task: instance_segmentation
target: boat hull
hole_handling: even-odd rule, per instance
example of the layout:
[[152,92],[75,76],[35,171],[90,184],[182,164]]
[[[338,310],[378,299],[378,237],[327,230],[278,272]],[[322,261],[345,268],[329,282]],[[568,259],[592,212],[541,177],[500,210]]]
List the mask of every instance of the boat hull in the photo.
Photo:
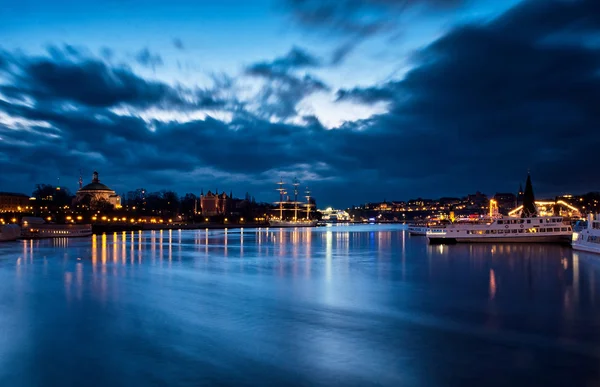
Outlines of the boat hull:
[[571,235],[551,235],[535,236],[525,235],[527,236],[490,237],[428,237],[430,243],[435,244],[469,243],[554,243],[567,244],[571,242]]
[[573,242],[572,247],[575,250],[593,253],[600,254],[600,246],[594,245],[590,244],[592,243],[588,243],[582,242],[584,243]]
[[409,227],[408,230],[408,234],[412,236],[426,236],[427,230],[429,230],[425,227]]
[[17,225],[3,225],[5,226],[0,226],[0,242],[5,242],[14,241],[16,240],[20,237],[21,233],[21,228]]
[[25,239],[37,239],[60,238],[67,238],[88,237],[92,235],[92,229],[91,225],[54,225],[45,224],[41,225],[37,225],[27,228],[23,228],[20,238]]
[[315,221],[304,222],[282,221],[269,221],[269,227],[284,228],[306,227],[315,227],[318,223]]

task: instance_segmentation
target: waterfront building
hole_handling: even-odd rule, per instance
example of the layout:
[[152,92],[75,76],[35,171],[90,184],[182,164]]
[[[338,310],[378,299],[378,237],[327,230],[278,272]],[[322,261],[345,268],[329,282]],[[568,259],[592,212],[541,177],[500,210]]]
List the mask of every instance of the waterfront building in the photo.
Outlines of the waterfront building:
[[321,212],[323,221],[340,222],[346,222],[350,220],[350,215],[347,211],[343,210],[334,209],[331,207],[326,208],[328,209],[318,211]]
[[220,195],[216,190],[213,194],[210,190],[206,195],[201,192],[200,201],[201,211],[204,216],[212,216],[224,214],[226,213],[228,206],[227,206],[229,198],[225,192],[222,192]]
[[100,183],[98,171],[94,171],[93,178],[91,183],[81,187],[76,193],[75,202],[77,204],[84,204],[92,207],[100,203],[105,202],[111,205],[115,208],[121,208],[121,200],[120,196],[116,194],[116,192],[104,184]]
[[520,183],[519,190],[517,197],[517,206],[519,206],[523,204],[524,195],[524,191],[522,187],[522,183],[521,185]]
[[[560,199],[558,200],[537,200],[534,202],[535,206],[535,210],[539,216],[558,216],[575,219],[581,218],[583,215],[582,211],[578,208]],[[523,205],[520,205],[508,213],[509,216],[515,216],[519,217],[522,215]]]
[[507,213],[516,207],[517,207],[517,196],[512,193],[496,193],[493,198],[497,204],[499,212],[503,214]]
[[30,199],[29,196],[23,194],[17,193],[0,192],[0,212],[18,212],[23,211],[28,208]]

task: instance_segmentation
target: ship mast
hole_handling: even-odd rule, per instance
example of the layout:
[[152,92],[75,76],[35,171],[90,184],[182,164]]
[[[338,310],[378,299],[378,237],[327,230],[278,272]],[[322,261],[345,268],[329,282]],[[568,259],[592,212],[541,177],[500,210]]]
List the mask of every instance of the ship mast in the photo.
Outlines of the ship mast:
[[299,184],[297,178],[295,178],[294,181],[293,185],[294,187],[294,221],[298,220],[297,219],[298,213],[298,188]]
[[286,193],[284,188],[284,184],[282,180],[282,179],[279,180],[281,181],[277,183],[278,187],[276,190],[279,191],[280,195],[279,208],[280,216],[280,220],[283,220],[283,202],[284,196]]
[[307,186],[306,189],[306,195],[305,197],[307,202],[306,207],[306,219],[309,220],[310,220],[310,216],[309,218],[311,205],[310,200],[311,199],[310,192]]

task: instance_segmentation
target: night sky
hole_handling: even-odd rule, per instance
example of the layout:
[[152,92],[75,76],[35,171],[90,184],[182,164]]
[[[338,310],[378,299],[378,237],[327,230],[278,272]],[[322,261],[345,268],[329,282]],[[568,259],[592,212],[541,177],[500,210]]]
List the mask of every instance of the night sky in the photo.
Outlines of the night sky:
[[90,1],[0,0],[0,191],[31,193],[36,183],[60,184],[76,191],[80,169],[87,183],[96,169],[102,182],[121,193],[143,187],[151,191],[171,188],[181,194],[218,189],[242,197],[246,190],[264,202],[276,200],[275,181],[297,178],[311,188],[320,206],[346,206],[371,201],[463,195],[479,190],[489,194],[501,191],[515,192],[530,170],[537,196],[600,190],[600,1],[594,0],[470,0],[256,0],[250,1],[120,0]]

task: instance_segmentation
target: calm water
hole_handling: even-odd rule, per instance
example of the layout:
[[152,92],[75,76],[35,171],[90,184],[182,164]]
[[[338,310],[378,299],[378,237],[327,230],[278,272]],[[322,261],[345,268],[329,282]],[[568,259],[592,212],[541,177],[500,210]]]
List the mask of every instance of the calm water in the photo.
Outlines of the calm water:
[[359,226],[292,230],[232,230],[117,233],[85,239],[30,241],[0,244],[0,386],[62,386],[339,385],[434,386],[489,385],[600,386],[600,256],[573,252],[569,247],[537,245],[475,245],[429,246],[424,237],[409,237],[403,229],[385,226]]

